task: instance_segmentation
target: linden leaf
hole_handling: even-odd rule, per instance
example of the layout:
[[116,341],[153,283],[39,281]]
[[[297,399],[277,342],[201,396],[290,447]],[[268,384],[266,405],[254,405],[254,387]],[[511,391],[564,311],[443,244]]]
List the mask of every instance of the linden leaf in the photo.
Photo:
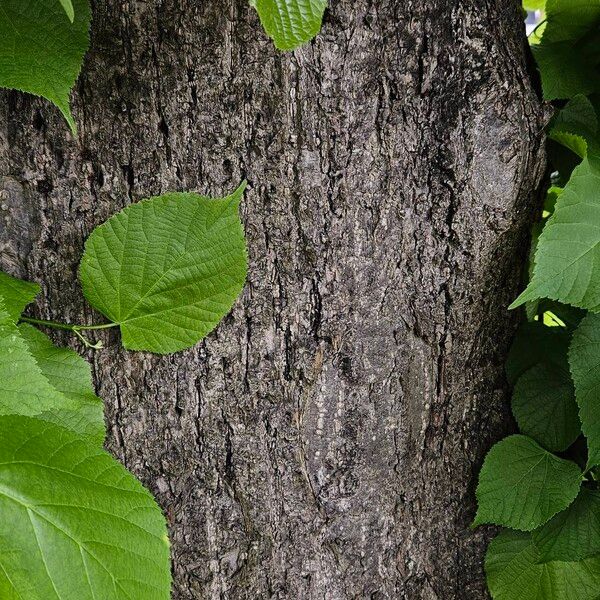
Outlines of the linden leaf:
[[105,436],[103,414],[103,402],[94,392],[92,381],[90,366],[80,355],[68,348],[54,346],[50,339],[43,333],[31,325],[25,323],[18,326],[20,334],[44,376],[53,387],[64,395],[80,404],[79,411],[83,420],[95,424],[89,437],[101,446]]
[[320,30],[324,12],[327,6],[327,0],[253,0],[249,3],[257,10],[262,25],[266,32],[273,40],[277,48],[281,50],[292,50],[314,38]]
[[533,277],[525,291],[509,307],[514,308],[526,302],[541,298],[548,298],[594,311],[600,310],[600,171],[597,160],[591,161],[588,156],[573,172],[571,178],[557,200],[554,214],[550,218],[538,240]]
[[0,295],[3,299],[4,308],[11,318],[13,322],[17,322],[25,307],[32,302],[40,291],[40,286],[36,283],[27,282],[13,277],[1,271],[0,272]]
[[600,594],[600,558],[593,558],[578,562],[556,562],[539,563],[539,556],[530,534],[507,530],[503,530],[489,545],[485,560],[485,568],[489,589],[494,600],[596,600]]
[[191,347],[208,334],[230,310],[244,286],[247,269],[247,259],[244,235],[238,212],[239,205],[246,183],[225,199],[212,199],[189,193],[170,193],[131,205],[96,229],[87,240],[80,270],[80,276],[85,295],[92,305],[120,327],[124,346],[129,349],[168,353]]
[[168,600],[170,593],[169,547],[164,518],[153,498],[132,475],[106,452],[62,427],[24,416],[1,416],[0,424],[0,597],[42,600],[58,598],[84,600],[125,600],[129,599]]
[[54,0],[1,0],[0,5],[0,87],[12,88],[46,98],[59,108],[74,134],[77,130],[69,107],[69,96],[79,74],[85,53],[89,44],[89,28],[91,16],[88,0],[74,0],[73,23],[65,18],[64,10],[71,17],[69,10],[71,0],[61,0],[62,7]]
[[478,509],[474,525],[489,523],[526,531],[532,530],[546,522],[556,513],[568,507],[578,494],[582,479],[582,474],[578,466],[572,462],[557,457],[538,445],[534,440],[522,435],[512,435],[494,445],[487,455],[480,473],[476,494],[478,502]]
[[532,367],[520,377],[513,391],[512,410],[521,432],[535,440],[550,451],[564,451],[579,437],[581,429],[573,384],[568,370],[560,369],[548,364],[541,363]]
[[56,389],[47,379],[29,350],[27,343],[21,336],[19,330],[3,307],[2,299],[0,296],[0,415],[15,414],[37,417],[66,427],[96,442],[104,438],[104,424],[102,414],[102,404],[98,402],[91,409],[89,400],[66,395]]
[[582,430],[587,439],[588,449],[588,466],[600,465],[600,412],[598,408],[598,403],[600,387],[600,366],[599,362],[600,350],[600,314],[588,314],[581,322],[573,335],[569,352],[569,359],[571,371],[575,387],[576,400],[579,407]]
[[540,554],[540,561],[545,562],[557,560],[568,561],[579,561],[593,556],[600,555],[600,491],[582,488],[577,498],[566,510],[559,513],[543,526],[532,533],[533,540]]

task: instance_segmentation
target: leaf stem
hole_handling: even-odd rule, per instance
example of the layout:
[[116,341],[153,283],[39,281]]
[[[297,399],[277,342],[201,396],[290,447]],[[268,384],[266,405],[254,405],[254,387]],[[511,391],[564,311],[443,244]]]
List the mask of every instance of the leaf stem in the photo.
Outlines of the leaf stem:
[[101,349],[103,346],[102,341],[92,342],[80,333],[81,331],[106,329],[118,326],[118,323],[111,323],[92,325],[86,325],[70,324],[47,320],[33,318],[31,317],[21,316],[20,321],[52,328],[70,331],[76,335],[83,343],[86,347],[94,349]]
[[33,317],[20,316],[21,321],[33,324],[45,326],[52,328],[73,331],[95,330],[106,329],[118,326],[118,323],[111,323],[91,325],[86,325],[70,324],[47,320],[32,318]]

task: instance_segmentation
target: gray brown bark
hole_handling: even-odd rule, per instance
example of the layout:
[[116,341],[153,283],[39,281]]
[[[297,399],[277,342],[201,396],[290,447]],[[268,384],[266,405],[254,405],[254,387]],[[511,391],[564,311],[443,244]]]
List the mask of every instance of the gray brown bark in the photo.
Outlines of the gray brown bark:
[[[276,53],[245,0],[95,1],[91,48],[73,99],[81,137],[72,139],[57,111],[42,101],[7,91],[0,97],[0,268],[43,284],[43,295],[31,314],[76,322],[99,322],[82,298],[75,273],[85,238],[95,226],[132,201],[171,190],[193,190],[218,195],[232,190],[244,176],[250,183],[242,208],[250,255],[250,273],[244,294],[217,331],[194,349],[167,357],[121,351],[117,333],[101,334],[108,349],[90,354],[97,388],[107,405],[108,448],[152,489],[166,513],[171,529],[175,598],[394,598],[423,599],[486,598],[482,564],[486,533],[470,531],[477,471],[486,450],[508,427],[503,361],[515,319],[504,309],[517,292],[541,164],[540,107],[527,71],[524,33],[518,3],[504,0],[452,1],[332,0],[322,34],[314,43],[291,54]],[[53,332],[54,339],[77,347],[77,341]]]

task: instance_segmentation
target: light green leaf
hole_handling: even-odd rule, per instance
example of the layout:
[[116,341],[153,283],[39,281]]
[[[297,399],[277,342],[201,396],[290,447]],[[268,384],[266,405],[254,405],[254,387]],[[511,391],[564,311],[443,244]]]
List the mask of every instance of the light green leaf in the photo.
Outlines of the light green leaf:
[[10,316],[12,321],[16,323],[26,306],[34,300],[40,290],[40,286],[36,283],[27,282],[13,277],[1,271],[0,272],[0,295],[3,299],[4,308]]
[[520,377],[513,391],[512,410],[521,432],[535,440],[550,451],[564,451],[579,437],[581,429],[573,384],[568,370],[558,368],[547,363],[539,363],[528,370]]
[[587,439],[588,449],[588,465],[600,465],[600,314],[588,314],[582,321],[573,335],[569,352],[569,359],[572,376],[575,385],[576,399],[579,406],[582,430]]
[[548,133],[548,137],[560,143],[582,158],[588,154],[588,146],[591,153],[598,155],[600,147],[598,136],[598,121],[595,109],[587,97],[578,94],[568,102],[556,115],[553,120]]
[[71,114],[69,103],[69,94],[77,79],[89,41],[90,10],[87,0],[74,0],[75,10],[73,24],[65,17],[64,10],[56,0],[1,0],[0,5],[0,87],[16,89],[43,97],[54,103],[62,112],[73,132],[76,132],[76,126]]
[[327,0],[252,0],[251,4],[257,11],[264,29],[273,40],[277,48],[281,50],[292,50],[309,41],[317,35],[321,27],[324,12],[327,5]]
[[579,561],[593,556],[600,555],[600,491],[582,488],[575,501],[564,511],[557,514],[547,523],[532,533],[532,538],[540,555],[540,561],[544,562],[553,561]]
[[60,0],[60,2],[68,16],[72,24],[74,20],[74,10],[73,5],[71,0]]
[[53,387],[43,373],[33,357],[13,320],[3,308],[3,303],[0,296],[0,415],[16,414],[36,417],[64,426],[96,442],[104,436],[104,428],[101,406],[90,411],[89,401],[74,397],[68,397]]
[[513,386],[521,376],[532,367],[539,364],[547,365],[550,368],[569,373],[569,367],[567,355],[570,339],[569,333],[564,328],[548,327],[538,322],[531,322],[520,325],[510,350],[506,365],[506,373],[509,381]]
[[0,597],[33,600],[142,600],[168,600],[170,588],[169,547],[163,515],[150,494],[109,454],[63,428],[35,419],[20,416],[0,417],[0,572]]
[[570,180],[557,200],[555,211],[539,238],[535,259],[534,275],[526,290],[513,303],[510,308],[514,308],[526,302],[539,298],[550,298],[568,304],[595,311],[600,310],[600,171],[597,165],[586,158],[573,172]]
[[600,594],[600,558],[594,558],[579,562],[551,562],[539,564],[539,555],[529,534],[504,529],[489,545],[485,561],[485,568],[489,589],[494,600],[596,600]]
[[512,435],[494,445],[486,457],[480,473],[476,494],[478,502],[478,509],[474,525],[489,523],[526,531],[532,530],[546,522],[556,513],[568,507],[578,494],[583,475],[577,465],[569,461],[559,458],[548,452],[533,440],[523,435]]
[[84,293],[92,305],[120,327],[124,346],[128,349],[167,353],[191,347],[208,334],[230,310],[243,287],[246,278],[247,262],[243,230],[238,214],[239,203],[245,188],[245,183],[229,197],[216,200],[194,194],[170,193],[129,206],[94,231],[87,241],[80,271]]
[[25,322],[18,327],[20,333],[43,375],[54,388],[80,405],[79,411],[83,420],[95,424],[90,433],[90,438],[101,446],[104,441],[104,435],[103,404],[101,399],[96,396],[93,389],[90,366],[80,355],[68,348],[56,347],[45,334]]

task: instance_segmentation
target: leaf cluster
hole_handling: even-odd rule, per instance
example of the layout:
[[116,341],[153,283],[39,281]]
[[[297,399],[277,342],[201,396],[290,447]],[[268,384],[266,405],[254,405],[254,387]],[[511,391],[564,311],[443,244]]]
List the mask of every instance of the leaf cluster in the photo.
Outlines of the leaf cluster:
[[47,322],[22,315],[40,291],[40,286],[0,272],[0,535],[0,597],[45,600],[49,598],[165,600],[170,595],[169,545],[164,517],[153,497],[124,467],[102,449],[105,436],[103,404],[94,392],[89,364],[71,349],[58,347],[32,323],[71,330],[85,340],[81,332],[119,327],[126,348],[163,353],[190,347],[209,333],[230,309],[245,283],[247,261],[244,236],[238,210],[245,183],[224,199],[212,199],[194,194],[168,194],[133,204],[97,228],[88,239],[79,272],[85,296],[110,322],[89,326]]
[[542,82],[545,99],[553,102],[557,110],[548,128],[549,155],[554,171],[542,214],[533,231],[528,287],[510,307],[525,306],[528,319],[519,329],[505,367],[509,382],[513,385],[512,408],[520,433],[501,440],[490,450],[481,469],[477,491],[478,508],[474,525],[488,523],[505,527],[489,546],[486,559],[487,584],[494,599],[594,600],[600,597],[600,382],[600,108],[598,93],[600,88],[600,0],[546,0],[543,33],[536,32],[533,49]]

